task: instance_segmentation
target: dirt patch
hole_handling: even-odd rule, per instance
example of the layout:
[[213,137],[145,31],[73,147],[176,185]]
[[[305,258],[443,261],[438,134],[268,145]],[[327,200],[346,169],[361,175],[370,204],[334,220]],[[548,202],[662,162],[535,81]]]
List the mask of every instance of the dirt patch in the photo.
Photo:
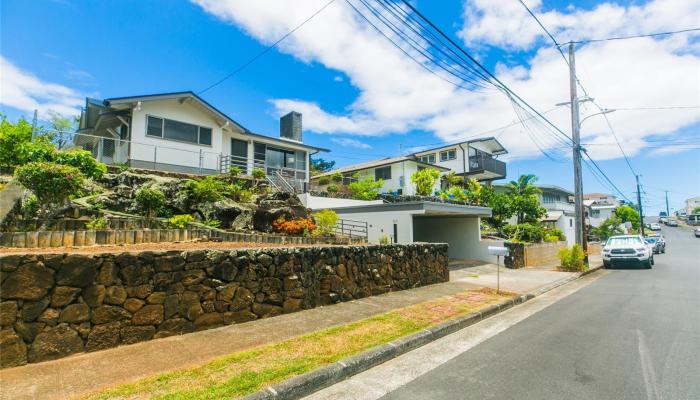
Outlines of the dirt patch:
[[78,247],[60,247],[38,248],[0,248],[0,255],[7,254],[41,254],[64,253],[87,254],[126,252],[155,251],[182,250],[215,250],[249,249],[283,247],[327,247],[332,245],[273,244],[267,243],[233,242],[161,242],[157,243],[130,244],[118,245],[101,245]]

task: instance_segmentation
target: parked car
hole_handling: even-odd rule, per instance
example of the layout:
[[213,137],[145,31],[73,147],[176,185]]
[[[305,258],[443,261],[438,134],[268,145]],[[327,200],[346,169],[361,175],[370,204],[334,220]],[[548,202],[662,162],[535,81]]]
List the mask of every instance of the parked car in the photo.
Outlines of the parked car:
[[668,217],[663,216],[659,218],[658,223],[668,224],[669,220]]
[[652,245],[652,249],[654,254],[666,253],[665,252],[665,241],[664,241],[659,237],[655,236],[645,237],[645,242],[651,245]]
[[657,223],[651,223],[648,228],[653,231],[659,231],[661,230],[661,226]]
[[700,237],[700,227],[696,228],[695,227],[694,234],[697,239],[698,238]]
[[666,224],[667,226],[672,227],[678,227],[678,222],[676,220],[670,219],[669,219]]
[[654,263],[653,246],[646,243],[643,237],[639,235],[620,235],[610,237],[606,242],[602,250],[604,267],[609,268],[614,266],[629,265],[636,265],[651,268]]

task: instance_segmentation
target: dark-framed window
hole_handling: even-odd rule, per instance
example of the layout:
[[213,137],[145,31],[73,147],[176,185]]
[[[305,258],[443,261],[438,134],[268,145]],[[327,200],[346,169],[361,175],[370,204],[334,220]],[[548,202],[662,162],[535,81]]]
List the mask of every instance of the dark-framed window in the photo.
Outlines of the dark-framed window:
[[149,115],[147,116],[146,135],[165,139],[190,143],[209,146],[212,146],[212,128],[206,127]]
[[430,153],[432,154],[427,154],[419,157],[419,159],[420,161],[425,163],[434,164],[436,161],[436,154],[434,153]]
[[378,179],[387,180],[391,179],[391,166],[385,166],[387,167],[383,167],[375,168],[375,180],[380,180]]
[[451,149],[449,150],[441,151],[440,154],[440,161],[442,162],[456,159],[456,151],[455,149]]

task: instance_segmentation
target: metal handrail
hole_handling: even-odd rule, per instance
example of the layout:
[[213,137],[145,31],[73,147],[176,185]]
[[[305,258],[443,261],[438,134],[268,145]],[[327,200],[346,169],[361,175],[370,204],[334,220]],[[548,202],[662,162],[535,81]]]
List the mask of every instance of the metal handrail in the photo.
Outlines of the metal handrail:
[[353,220],[339,219],[336,224],[335,231],[337,234],[350,236],[351,237],[362,237],[366,239],[368,238],[368,223],[364,221],[357,221]]

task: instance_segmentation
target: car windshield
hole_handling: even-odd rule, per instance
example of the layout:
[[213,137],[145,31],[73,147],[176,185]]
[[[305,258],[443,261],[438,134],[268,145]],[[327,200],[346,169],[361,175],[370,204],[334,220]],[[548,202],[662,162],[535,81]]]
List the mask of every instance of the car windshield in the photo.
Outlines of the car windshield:
[[641,242],[640,238],[636,237],[618,237],[616,238],[610,238],[606,244],[606,246],[618,246],[633,245],[637,245],[641,244]]
[[659,239],[655,238],[647,238],[644,240],[648,243],[657,243],[655,242]]

